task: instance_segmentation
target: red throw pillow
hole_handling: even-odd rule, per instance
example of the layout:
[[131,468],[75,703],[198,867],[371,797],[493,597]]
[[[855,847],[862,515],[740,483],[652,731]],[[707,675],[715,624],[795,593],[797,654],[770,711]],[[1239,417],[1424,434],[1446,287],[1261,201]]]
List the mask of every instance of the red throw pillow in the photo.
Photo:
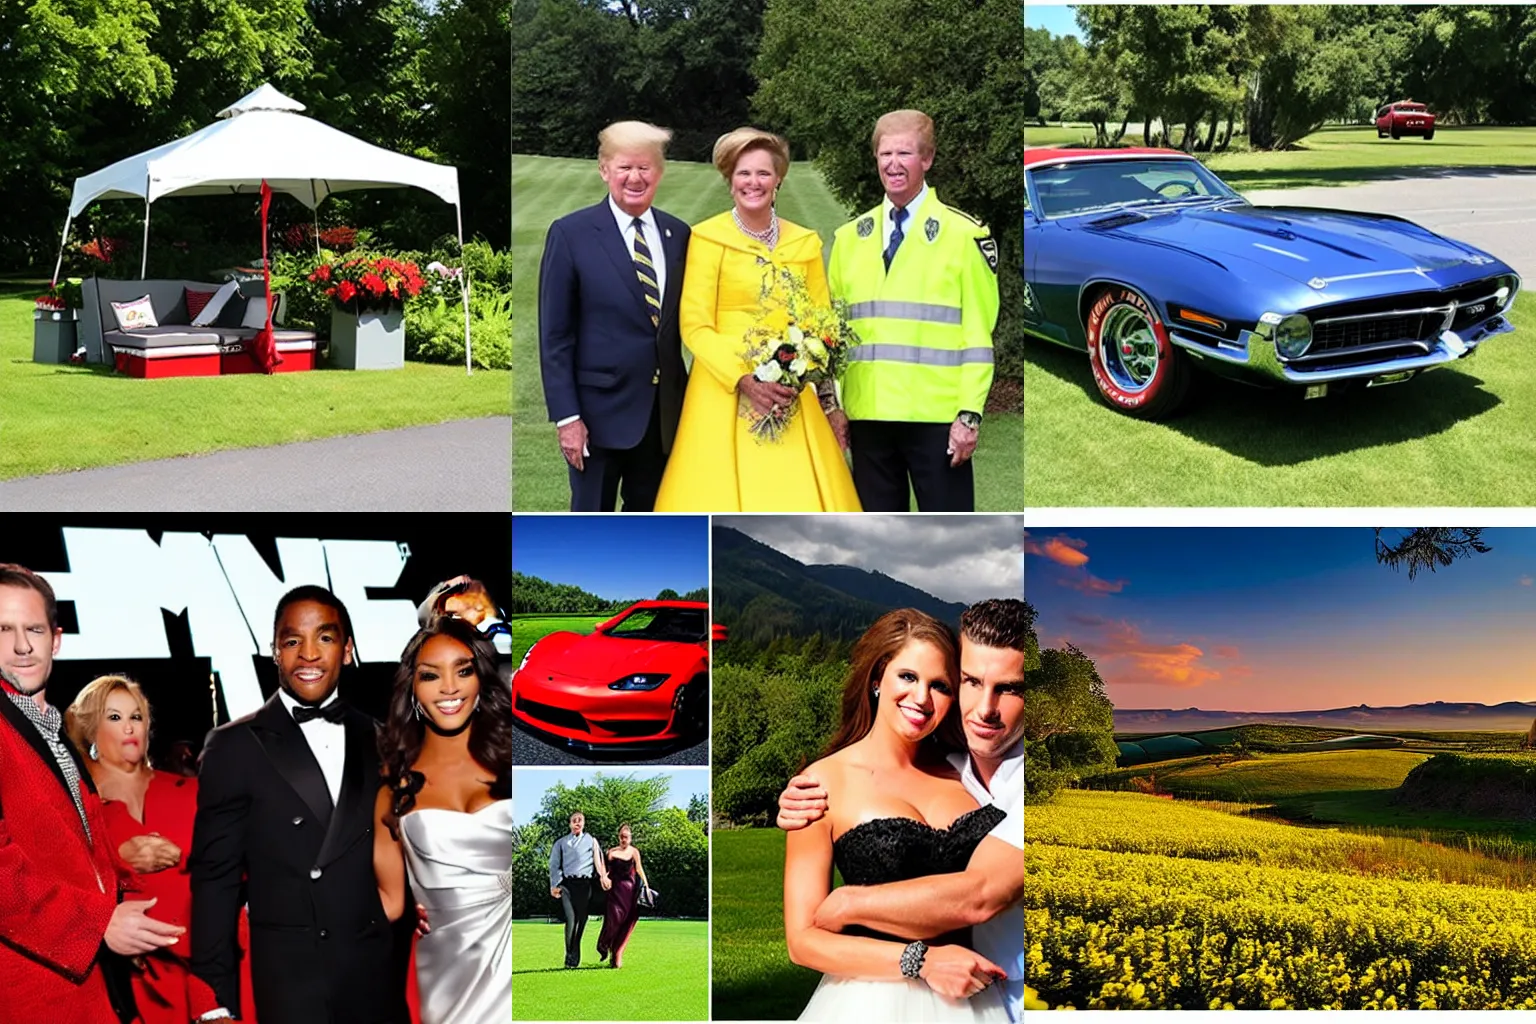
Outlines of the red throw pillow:
[[211,291],[207,292],[184,289],[185,299],[189,323],[196,319],[212,298],[215,293]]

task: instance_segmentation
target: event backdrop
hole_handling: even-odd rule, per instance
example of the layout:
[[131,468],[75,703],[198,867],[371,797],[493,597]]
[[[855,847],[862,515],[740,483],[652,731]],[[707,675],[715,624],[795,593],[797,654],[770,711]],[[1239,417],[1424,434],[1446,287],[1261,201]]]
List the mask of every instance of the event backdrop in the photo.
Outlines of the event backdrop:
[[288,590],[303,583],[327,586],[346,604],[354,626],[356,666],[344,672],[342,696],[373,716],[382,718],[398,657],[417,627],[417,607],[436,582],[464,573],[483,581],[499,604],[507,601],[510,567],[510,522],[504,515],[396,518],[397,526],[373,525],[363,517],[307,516],[245,517],[56,517],[52,523],[16,521],[0,537],[0,562],[18,562],[44,575],[57,591],[63,639],[48,691],[50,702],[65,707],[88,680],[106,673],[124,673],[142,683],[154,711],[151,755],[166,760],[179,740],[198,750],[210,727],[253,711],[278,688],[270,647],[276,602]]

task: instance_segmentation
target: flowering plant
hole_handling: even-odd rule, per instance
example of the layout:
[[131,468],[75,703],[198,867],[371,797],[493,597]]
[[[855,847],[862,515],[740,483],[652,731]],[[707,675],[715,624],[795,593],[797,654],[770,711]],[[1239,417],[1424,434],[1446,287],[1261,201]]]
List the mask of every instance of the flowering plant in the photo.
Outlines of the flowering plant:
[[[747,346],[743,354],[754,378],[762,382],[782,384],[798,391],[808,384],[829,389],[846,369],[849,349],[861,341],[846,319],[846,304],[836,300],[831,306],[819,304],[810,294],[803,274],[760,258],[763,271],[758,320],[745,332]],[[757,414],[744,394],[738,401],[739,414],[749,422],[749,430],[758,441],[780,441],[799,404],[795,403],[767,415]]]
[[80,278],[67,278],[50,285],[48,291],[34,300],[35,309],[46,311],[62,311],[79,308],[84,304]]
[[404,306],[406,299],[419,295],[425,284],[421,271],[414,263],[380,256],[363,256],[332,263],[322,263],[307,277],[310,282],[320,285],[324,294],[344,310],[355,314],[371,310],[386,310]]

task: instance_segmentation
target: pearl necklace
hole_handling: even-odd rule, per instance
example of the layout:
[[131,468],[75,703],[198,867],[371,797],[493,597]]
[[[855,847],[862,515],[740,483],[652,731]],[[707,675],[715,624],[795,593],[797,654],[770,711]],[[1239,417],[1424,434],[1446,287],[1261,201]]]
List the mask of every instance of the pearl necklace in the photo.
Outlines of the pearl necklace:
[[778,240],[779,232],[779,222],[776,215],[776,211],[771,211],[771,221],[769,227],[762,231],[755,231],[747,227],[741,219],[737,210],[733,206],[732,215],[735,224],[740,231],[747,236],[762,243],[771,250],[775,248]]

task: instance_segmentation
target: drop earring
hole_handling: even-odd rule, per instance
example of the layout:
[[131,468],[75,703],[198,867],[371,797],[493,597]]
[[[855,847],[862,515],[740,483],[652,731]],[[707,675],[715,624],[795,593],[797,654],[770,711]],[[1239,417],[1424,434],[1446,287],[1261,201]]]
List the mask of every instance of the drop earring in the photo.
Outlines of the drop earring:
[[472,714],[478,713],[480,707],[480,703],[481,699],[479,694],[477,694],[476,701],[472,708],[471,713]]
[[98,750],[97,746],[93,741],[88,750],[88,755],[92,761],[99,761]]
[[423,716],[422,709],[414,694],[411,699],[414,716],[417,720],[421,720]]
[[878,684],[873,689],[873,694],[874,698],[878,700],[880,691]]

